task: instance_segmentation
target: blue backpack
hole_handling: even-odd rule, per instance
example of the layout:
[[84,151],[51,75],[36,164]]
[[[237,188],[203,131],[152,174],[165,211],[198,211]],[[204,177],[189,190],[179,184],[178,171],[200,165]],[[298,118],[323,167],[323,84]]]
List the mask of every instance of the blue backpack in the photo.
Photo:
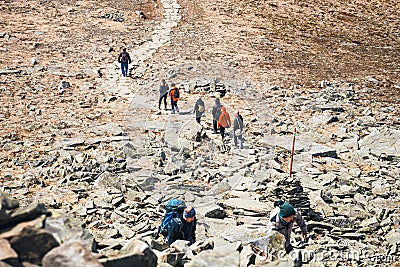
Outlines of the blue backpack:
[[173,90],[175,90],[173,96],[174,94],[174,98],[179,98],[180,97],[179,90],[177,87]]
[[180,221],[180,218],[183,213],[183,212],[186,207],[186,205],[183,200],[176,199],[172,199],[167,202],[165,209],[165,214],[161,224],[158,229],[158,233],[162,234],[162,235],[166,236],[168,235],[169,227],[170,229],[172,221],[176,222]]

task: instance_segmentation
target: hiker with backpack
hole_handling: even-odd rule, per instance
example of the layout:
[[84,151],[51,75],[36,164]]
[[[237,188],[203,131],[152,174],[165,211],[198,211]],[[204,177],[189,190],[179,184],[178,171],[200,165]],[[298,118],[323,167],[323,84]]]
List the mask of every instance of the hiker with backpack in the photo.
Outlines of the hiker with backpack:
[[294,222],[301,228],[302,235],[305,240],[307,237],[307,227],[305,222],[300,212],[295,209],[292,205],[287,202],[282,201],[284,200],[280,200],[275,204],[276,208],[271,212],[269,226],[273,230],[274,230],[284,235],[285,239],[285,244],[284,244],[286,252],[289,253],[294,249],[290,242],[290,238]]
[[241,150],[243,147],[243,118],[239,112],[240,111],[236,111],[235,114],[233,129],[233,134],[234,144],[236,148],[238,146],[238,142],[239,140]]
[[182,200],[176,199],[172,199],[166,204],[166,208],[164,217],[161,224],[158,229],[158,233],[165,238],[166,243],[171,244],[177,240],[186,240],[193,244],[196,240],[195,234],[197,221],[196,218],[196,212],[194,208],[185,204]]
[[225,129],[230,127],[231,125],[231,121],[229,113],[227,112],[225,107],[223,105],[221,108],[221,113],[218,120],[218,126],[220,130],[220,133],[221,135],[223,141],[225,137]]
[[178,101],[180,97],[179,88],[176,87],[175,83],[171,83],[171,89],[169,93],[171,100],[172,113],[174,114],[176,109],[177,112],[179,112],[179,109],[177,105]]
[[128,64],[132,63],[131,62],[131,59],[129,54],[130,53],[126,52],[126,48],[123,48],[123,51],[119,54],[118,61],[121,65],[122,74],[125,78],[128,74]]
[[202,100],[201,96],[199,96],[195,104],[194,111],[196,120],[200,125],[201,123],[201,117],[203,116],[205,109],[204,101]]
[[159,92],[160,96],[159,97],[159,101],[158,108],[161,109],[161,104],[163,100],[164,103],[164,107],[166,111],[167,109],[167,96],[169,91],[169,87],[166,82],[165,79],[162,79],[162,82],[159,88]]
[[216,134],[218,130],[218,123],[219,117],[221,113],[221,106],[219,98],[216,98],[215,103],[215,104],[212,110],[213,122],[213,128],[214,134]]

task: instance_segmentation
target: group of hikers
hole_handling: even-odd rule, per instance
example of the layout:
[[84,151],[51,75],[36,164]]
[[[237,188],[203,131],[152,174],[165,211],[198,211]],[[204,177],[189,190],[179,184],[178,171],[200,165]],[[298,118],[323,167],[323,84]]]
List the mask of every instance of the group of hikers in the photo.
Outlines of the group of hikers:
[[170,89],[168,85],[164,79],[162,79],[161,84],[159,87],[159,94],[160,94],[159,98],[158,109],[162,109],[161,108],[162,101],[164,104],[164,109],[167,110],[167,97],[170,96],[170,100],[172,113],[179,112],[178,103],[180,96],[179,88],[174,84],[176,83],[171,83],[171,87]]
[[[226,129],[232,127],[232,122],[229,114],[226,109],[226,107],[222,105],[219,98],[215,98],[215,104],[212,110],[213,124],[213,131],[215,134],[219,132],[223,141],[226,136]],[[170,89],[168,85],[164,79],[163,79],[159,88],[159,97],[158,108],[161,109],[162,102],[164,105],[164,109],[167,110],[167,97],[170,96],[172,113],[179,112],[179,109],[177,104],[180,96],[179,89],[173,82]],[[234,145],[237,147],[243,148],[243,129],[244,127],[243,118],[237,109],[233,122],[233,135]],[[200,94],[194,106],[193,111],[196,121],[201,125],[201,119],[205,114],[205,104]]]
[[[226,107],[221,104],[219,98],[216,98],[214,106],[212,110],[213,122],[213,131],[215,134],[219,132],[223,140],[225,140],[226,134],[226,129],[232,127],[232,122],[229,114],[226,109]],[[172,114],[179,111],[178,103],[180,96],[179,88],[172,82],[170,88],[164,78],[159,87],[159,94],[158,109],[161,109],[161,105],[164,104],[164,109],[167,110],[167,98],[170,97],[171,110]],[[237,147],[243,148],[243,131],[244,125],[242,116],[237,109],[233,122],[233,137],[234,145]],[[121,65],[122,75],[127,78],[128,74],[128,66],[132,61],[128,52],[124,47],[118,57],[118,61]],[[193,112],[196,120],[201,125],[201,119],[205,113],[205,106],[201,96],[199,96],[194,106]]]
[[[192,244],[196,241],[196,225],[197,221],[195,208],[191,206],[186,206],[183,200],[173,199],[168,201],[165,208],[165,214],[157,233],[159,237],[169,244],[171,244],[177,240],[185,240]],[[291,204],[280,199],[275,205],[276,207],[271,212],[268,222],[268,227],[270,230],[274,230],[282,234],[285,238],[284,248],[287,254],[295,250],[290,241],[291,233],[295,222],[301,230],[304,240],[306,240],[308,235],[307,226],[300,212],[295,209]]]
[[[158,229],[158,234],[166,243],[171,244],[177,240],[185,240],[192,244],[196,242],[196,225],[197,221],[194,207],[186,205],[183,200],[173,199],[166,204],[164,217]],[[285,238],[285,242],[284,246],[287,253],[294,251],[290,241],[291,234],[294,222],[300,227],[303,238],[307,239],[307,226],[301,214],[292,205],[285,201],[279,200],[276,204],[276,208],[271,212],[268,223],[269,228],[283,234]],[[215,134],[219,132],[224,141],[226,134],[226,129],[231,127],[232,124],[230,116],[225,107],[221,103],[219,98],[216,98],[212,111],[213,123],[213,131]],[[169,95],[170,99],[172,113],[179,112],[178,102],[180,97],[179,88],[173,83],[171,83],[171,89],[163,78],[159,90],[159,99],[158,108],[161,109],[161,104],[164,103],[164,109],[167,110],[167,98]],[[235,116],[233,122],[233,137],[235,146],[239,146],[243,149],[243,118],[239,112],[235,110]],[[124,77],[128,76],[128,65],[132,62],[129,54],[124,47],[118,57],[118,61],[121,65],[122,74]],[[197,122],[201,125],[201,119],[204,115],[205,111],[205,105],[200,95],[195,104],[193,111]]]

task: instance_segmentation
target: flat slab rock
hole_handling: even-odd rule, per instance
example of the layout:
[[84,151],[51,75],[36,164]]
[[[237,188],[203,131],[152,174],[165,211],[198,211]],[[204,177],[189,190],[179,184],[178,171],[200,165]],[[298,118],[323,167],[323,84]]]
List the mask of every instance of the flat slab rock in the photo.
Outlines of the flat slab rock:
[[240,209],[257,213],[259,213],[261,217],[261,215],[268,214],[273,208],[273,204],[271,203],[266,203],[258,201],[258,200],[246,198],[229,198],[231,199],[224,200],[222,203],[225,207],[235,209]]
[[400,157],[400,142],[398,141],[400,138],[400,130],[390,129],[373,129],[371,133],[360,140],[359,143],[360,148],[367,150],[373,155],[379,157],[383,154],[386,154],[388,156]]
[[[319,157],[317,156],[326,157],[337,157],[337,153],[335,149],[321,144],[316,143],[309,139],[301,136],[297,136],[295,142],[295,152],[298,153],[304,152],[309,154],[313,157]],[[270,146],[275,146],[291,151],[292,145],[292,135],[288,136],[268,136],[263,139],[262,142],[263,143]]]

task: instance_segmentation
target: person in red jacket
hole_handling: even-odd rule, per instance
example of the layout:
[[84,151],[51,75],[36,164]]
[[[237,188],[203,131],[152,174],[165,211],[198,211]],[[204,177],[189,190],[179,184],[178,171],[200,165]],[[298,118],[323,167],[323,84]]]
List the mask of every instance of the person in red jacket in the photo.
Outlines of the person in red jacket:
[[179,111],[179,107],[178,109],[177,103],[179,99],[180,95],[179,92],[179,88],[176,87],[175,83],[171,83],[171,89],[169,93],[171,100],[172,113],[175,113],[175,108],[178,113]]
[[225,107],[223,105],[221,108],[221,113],[219,117],[218,124],[219,130],[220,128],[220,132],[222,139],[223,140],[224,140],[225,134],[225,128],[229,128],[231,125],[231,121],[229,113],[227,112]]

